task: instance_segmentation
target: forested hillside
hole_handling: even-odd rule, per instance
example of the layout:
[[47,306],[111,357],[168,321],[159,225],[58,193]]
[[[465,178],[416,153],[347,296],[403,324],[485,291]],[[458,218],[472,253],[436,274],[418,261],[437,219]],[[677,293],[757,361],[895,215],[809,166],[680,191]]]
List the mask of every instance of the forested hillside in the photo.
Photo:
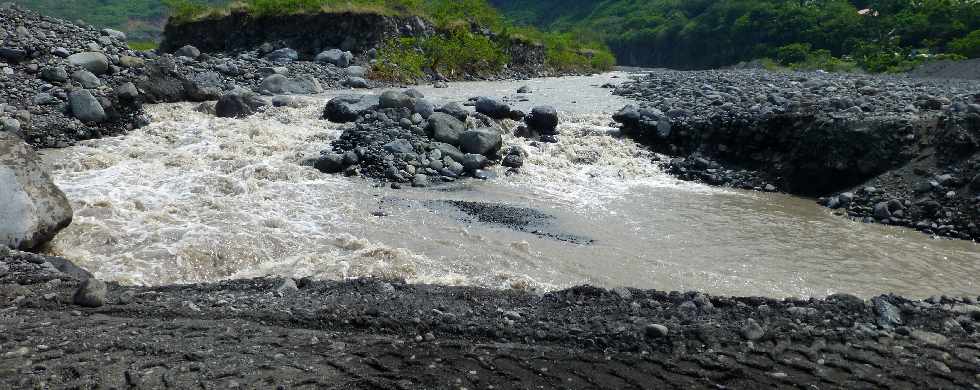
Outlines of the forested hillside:
[[[152,40],[158,38],[166,19],[166,8],[163,0],[12,0],[13,3],[38,11],[46,15],[57,17],[73,21],[81,20],[89,24],[117,29],[127,32],[131,40]],[[201,0],[201,2],[214,4],[227,2],[225,0]]]
[[767,56],[787,64],[826,63],[830,65],[844,61],[875,71],[899,70],[936,53],[952,53],[966,57],[980,57],[980,2],[975,0],[622,0],[491,0],[515,21],[601,38],[611,46],[622,64],[687,68],[703,68],[727,65]]

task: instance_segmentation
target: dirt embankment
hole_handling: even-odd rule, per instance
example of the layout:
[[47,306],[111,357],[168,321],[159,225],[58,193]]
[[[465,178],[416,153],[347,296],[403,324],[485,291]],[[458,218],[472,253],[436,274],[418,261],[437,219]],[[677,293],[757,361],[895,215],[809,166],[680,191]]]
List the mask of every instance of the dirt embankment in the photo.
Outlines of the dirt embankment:
[[268,43],[293,49],[310,60],[322,51],[331,48],[337,48],[358,54],[379,46],[385,39],[402,36],[419,36],[433,34],[435,30],[430,23],[419,17],[397,17],[371,13],[333,13],[262,16],[257,17],[241,12],[235,12],[228,15],[183,23],[169,23],[166,27],[160,49],[164,52],[172,52],[186,45],[192,45],[207,53],[248,51]]
[[429,389],[438,388],[750,388],[773,387],[830,388],[975,388],[980,381],[977,323],[980,311],[972,298],[917,301],[886,295],[867,301],[843,294],[819,300],[714,297],[705,294],[580,287],[539,295],[524,292],[407,284],[380,280],[325,281],[261,279],[150,288],[109,285],[101,307],[85,308],[71,303],[80,280],[44,262],[53,259],[15,253],[0,258],[0,387],[253,388]]

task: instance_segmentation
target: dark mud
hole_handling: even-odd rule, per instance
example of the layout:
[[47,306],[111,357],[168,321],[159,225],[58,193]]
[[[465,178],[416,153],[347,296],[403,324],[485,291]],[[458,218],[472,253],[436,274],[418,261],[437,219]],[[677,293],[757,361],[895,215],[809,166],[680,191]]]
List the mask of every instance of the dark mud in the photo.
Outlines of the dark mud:
[[819,300],[714,297],[701,294],[628,289],[608,290],[585,286],[539,295],[524,292],[407,284],[397,281],[369,280],[328,281],[260,279],[155,288],[109,285],[105,306],[89,309],[70,303],[79,280],[20,254],[0,256],[0,388],[309,388],[368,389],[517,388],[903,388],[978,388],[980,349],[975,326],[980,314],[972,299],[938,299],[915,301],[884,295],[868,301],[842,294]]

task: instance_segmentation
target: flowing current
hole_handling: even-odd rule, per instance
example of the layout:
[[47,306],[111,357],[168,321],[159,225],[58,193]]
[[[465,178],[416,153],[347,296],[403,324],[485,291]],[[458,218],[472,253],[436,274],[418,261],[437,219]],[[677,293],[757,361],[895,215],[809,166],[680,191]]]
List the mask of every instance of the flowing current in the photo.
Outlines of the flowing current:
[[[935,294],[968,295],[980,294],[980,246],[969,242],[934,239],[910,230],[854,222],[833,215],[810,199],[717,188],[677,180],[661,172],[644,148],[618,135],[610,114],[628,102],[598,86],[622,81],[624,73],[586,77],[539,79],[526,82],[455,83],[446,89],[420,89],[437,102],[480,96],[512,97],[512,105],[522,109],[549,103],[562,111],[561,143],[538,145],[505,135],[505,144],[519,144],[530,153],[522,174],[509,176],[497,167],[498,178],[487,181],[468,180],[442,187],[393,190],[365,179],[323,174],[303,164],[340,135],[343,127],[318,119],[329,94],[304,98],[308,104],[300,108],[276,108],[243,120],[219,118],[196,112],[192,103],[149,106],[153,124],[120,137],[88,141],[66,149],[43,152],[56,183],[67,193],[75,210],[74,222],[57,236],[50,251],[70,259],[104,279],[130,284],[158,285],[273,275],[325,278],[375,276],[403,278],[411,282],[547,290],[582,284],[699,291],[728,295],[815,296],[844,292],[865,296],[891,292],[920,298]],[[530,210],[543,217],[531,230],[484,222],[463,211],[454,201],[481,202]],[[527,84],[535,91],[519,102],[514,90]]]

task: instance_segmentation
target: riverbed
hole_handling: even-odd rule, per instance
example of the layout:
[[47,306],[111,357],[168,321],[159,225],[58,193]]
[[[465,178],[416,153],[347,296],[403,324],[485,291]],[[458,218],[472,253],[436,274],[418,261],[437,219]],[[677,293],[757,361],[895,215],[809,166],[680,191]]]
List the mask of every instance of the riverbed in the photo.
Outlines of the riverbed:
[[[538,79],[529,81],[453,83],[446,89],[418,88],[437,103],[483,95],[504,98],[520,110],[547,103],[561,110],[560,143],[544,145],[505,135],[505,145],[521,145],[530,155],[520,175],[509,175],[500,167],[491,181],[468,180],[432,188],[395,190],[366,179],[323,174],[304,163],[339,137],[344,127],[319,119],[325,101],[341,92],[301,98],[307,103],[300,108],[275,108],[246,119],[217,118],[195,111],[192,103],[147,106],[153,123],[123,136],[82,142],[70,148],[44,151],[44,159],[75,209],[75,221],[57,236],[49,250],[93,272],[99,278],[127,284],[156,285],[272,275],[334,279],[367,276],[402,278],[410,282],[546,290],[584,284],[677,290],[698,290],[720,295],[819,296],[842,292],[865,296],[892,292],[912,297],[979,294],[980,247],[971,242],[936,239],[911,230],[849,221],[807,199],[778,194],[733,190],[680,181],[662,172],[645,148],[619,135],[610,115],[628,102],[601,85],[625,81],[629,74],[611,73],[596,76]],[[534,225],[527,229],[481,221],[458,206],[461,201],[534,212]],[[515,93],[524,84],[531,88],[531,94]]]

